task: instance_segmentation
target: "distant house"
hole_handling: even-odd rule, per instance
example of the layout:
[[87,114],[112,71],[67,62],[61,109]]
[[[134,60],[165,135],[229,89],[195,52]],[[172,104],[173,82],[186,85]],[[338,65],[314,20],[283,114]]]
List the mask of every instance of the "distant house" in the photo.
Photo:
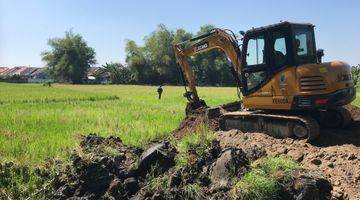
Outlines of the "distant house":
[[9,68],[11,69],[7,72],[7,76],[12,76],[16,75],[17,76],[21,76],[22,73],[27,70],[28,67],[24,66],[15,66],[17,67]]
[[110,75],[109,73],[104,71],[104,68],[100,67],[90,67],[87,73],[86,82],[89,83],[104,83],[102,84],[110,83]]
[[40,68],[32,67],[28,67],[23,70],[21,70],[20,75],[20,77],[25,78],[30,78],[32,73],[38,69]]
[[21,66],[17,66],[15,67],[6,69],[2,69],[2,70],[0,78],[1,81],[10,82],[24,83],[28,81],[27,80],[24,76],[23,78],[22,75],[28,68],[28,67]]
[[4,77],[6,73],[6,71],[10,70],[9,69],[8,67],[0,67],[0,77]]
[[0,79],[1,81],[10,82],[17,82],[21,83],[30,82],[34,83],[35,82],[42,82],[51,81],[51,80],[47,71],[46,68],[29,67],[23,66],[16,66],[11,68],[7,67],[0,67]]
[[52,79],[50,79],[50,77],[46,67],[42,67],[44,68],[37,68],[31,72],[28,76],[28,82],[35,83],[41,82],[52,81]]

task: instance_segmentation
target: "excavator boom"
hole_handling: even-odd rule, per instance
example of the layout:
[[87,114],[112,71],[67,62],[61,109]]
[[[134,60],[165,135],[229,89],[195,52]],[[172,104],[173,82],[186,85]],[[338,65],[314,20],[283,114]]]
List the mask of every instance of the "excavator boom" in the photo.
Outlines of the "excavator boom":
[[231,71],[239,87],[240,87],[241,83],[240,79],[241,65],[241,51],[239,47],[238,43],[234,34],[230,34],[225,30],[216,28],[206,34],[196,37],[184,42],[174,45],[175,54],[177,62],[180,67],[184,77],[187,81],[189,89],[185,94],[189,101],[193,109],[198,109],[196,108],[202,106],[206,103],[199,103],[203,102],[199,97],[196,88],[196,83],[194,74],[190,66],[188,61],[188,57],[215,49],[222,50],[231,62],[233,67]]

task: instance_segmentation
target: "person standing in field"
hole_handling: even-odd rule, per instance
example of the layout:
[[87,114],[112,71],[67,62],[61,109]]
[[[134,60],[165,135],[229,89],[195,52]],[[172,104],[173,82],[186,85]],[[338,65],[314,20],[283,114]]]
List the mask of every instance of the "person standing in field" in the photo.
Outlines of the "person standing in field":
[[160,85],[157,90],[158,96],[159,101],[161,98],[161,97],[163,90],[161,85]]

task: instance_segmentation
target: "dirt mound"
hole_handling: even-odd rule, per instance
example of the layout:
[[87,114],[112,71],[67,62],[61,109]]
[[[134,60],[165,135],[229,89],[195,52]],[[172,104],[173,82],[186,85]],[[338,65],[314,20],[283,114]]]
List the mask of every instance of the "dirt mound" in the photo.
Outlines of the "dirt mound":
[[[236,184],[251,170],[250,160],[255,160],[266,155],[262,149],[254,148],[247,152],[237,147],[221,148],[219,140],[213,140],[210,146],[206,149],[204,154],[198,155],[195,150],[188,149],[193,159],[187,165],[175,166],[176,149],[167,141],[152,144],[145,150],[124,145],[118,137],[105,138],[94,135],[90,135],[83,138],[78,149],[74,150],[72,157],[72,163],[66,166],[58,175],[58,182],[55,187],[55,192],[52,198],[57,199],[77,198],[88,199],[176,199],[184,198],[191,199],[224,199],[239,198],[232,194]],[[282,199],[305,199],[309,197],[317,199],[329,199],[332,187],[328,181],[318,172],[302,169],[294,172],[292,181],[288,181],[278,185],[279,189],[278,193]]]
[[[55,186],[55,192],[51,199],[66,199],[70,198],[81,199],[179,199],[183,198],[190,199],[222,199],[241,198],[233,195],[237,183],[243,179],[252,169],[249,161],[255,158],[254,154],[260,157],[267,155],[253,149],[254,156],[235,146],[222,148],[218,140],[213,140],[203,154],[199,155],[193,150],[189,149],[189,153],[193,159],[185,165],[175,165],[176,150],[172,144],[165,140],[160,143],[151,144],[146,150],[124,145],[118,137],[103,138],[92,134],[83,138],[78,149],[74,150],[71,158],[72,162],[59,172]],[[288,180],[279,173],[275,173],[282,183],[276,185],[276,194],[280,195],[282,199],[309,199],[309,197],[317,199],[329,199],[332,188],[330,184],[319,171],[315,171],[303,169],[298,169],[292,172],[293,178]]]
[[[242,148],[246,150],[247,156],[250,160],[255,160],[264,155],[287,155],[300,162],[305,166],[323,171],[330,180],[334,186],[333,198],[360,199],[359,191],[360,175],[360,108],[352,105],[348,105],[344,107],[349,110],[353,119],[353,123],[348,127],[344,129],[322,129],[319,138],[311,144],[306,143],[302,141],[290,139],[278,139],[259,133],[242,133],[237,131],[221,132],[218,133],[222,146]],[[195,115],[190,116],[186,118],[178,129],[172,133],[177,137],[180,138],[190,130],[193,130],[202,123],[209,123],[208,119],[206,119],[207,111],[203,110]],[[216,117],[210,123],[216,125]],[[212,126],[214,130],[218,130],[218,126]],[[226,112],[228,110],[221,110]]]
[[201,108],[194,111],[190,114],[185,117],[185,118],[175,130],[170,133],[174,136],[174,137],[179,139],[186,135],[186,134],[195,132],[198,128],[198,127],[203,125],[206,124],[211,130],[215,131],[219,130],[219,123],[218,125],[219,118],[222,113],[234,111],[239,110],[241,105],[241,102],[237,101],[225,104],[209,109],[210,108]]
[[322,147],[315,143],[311,144],[289,138],[285,139],[277,139],[261,133],[243,133],[239,131],[233,130],[232,131],[222,132],[217,132],[218,138],[223,147],[234,147],[242,148],[248,154],[253,155],[254,149],[261,149],[269,155],[286,155],[300,162],[306,168],[321,170],[330,181],[334,187],[333,194],[333,199],[360,199],[359,190],[360,192],[360,147],[353,144],[345,144],[332,146]]
[[199,109],[192,113],[192,114],[185,117],[185,118],[180,124],[171,134],[175,137],[179,139],[181,138],[188,133],[196,131],[197,128],[205,123],[205,109]]
[[121,199],[128,199],[138,191],[143,181],[143,176],[150,171],[152,166],[157,166],[157,172],[153,171],[153,173],[160,173],[166,170],[173,165],[174,153],[170,148],[167,141],[145,151],[141,149],[129,146],[125,146],[119,137],[114,137],[104,138],[91,134],[83,138],[79,148],[74,151],[71,157],[71,164],[67,165],[59,174],[57,178],[58,182],[55,185],[54,199],[66,199],[72,197],[80,197],[88,199],[110,198]]

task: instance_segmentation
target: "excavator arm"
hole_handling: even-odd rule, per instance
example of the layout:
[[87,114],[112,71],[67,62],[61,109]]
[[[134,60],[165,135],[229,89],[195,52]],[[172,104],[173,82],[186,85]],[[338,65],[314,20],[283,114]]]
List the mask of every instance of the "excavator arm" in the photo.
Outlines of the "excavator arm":
[[[194,74],[190,66],[188,61],[188,57],[209,51],[213,49],[217,49],[222,50],[225,54],[230,60],[232,64],[231,71],[236,81],[239,88],[241,87],[241,82],[239,76],[241,72],[241,50],[236,39],[235,35],[233,33],[229,33],[225,30],[216,28],[208,33],[178,44],[174,45],[174,49],[177,62],[181,69],[182,74],[184,81],[186,91],[184,95],[188,100],[192,109],[196,109],[203,106],[206,106],[205,102],[199,98],[196,88],[196,84]],[[186,86],[186,80],[189,88],[189,91],[187,91]]]

